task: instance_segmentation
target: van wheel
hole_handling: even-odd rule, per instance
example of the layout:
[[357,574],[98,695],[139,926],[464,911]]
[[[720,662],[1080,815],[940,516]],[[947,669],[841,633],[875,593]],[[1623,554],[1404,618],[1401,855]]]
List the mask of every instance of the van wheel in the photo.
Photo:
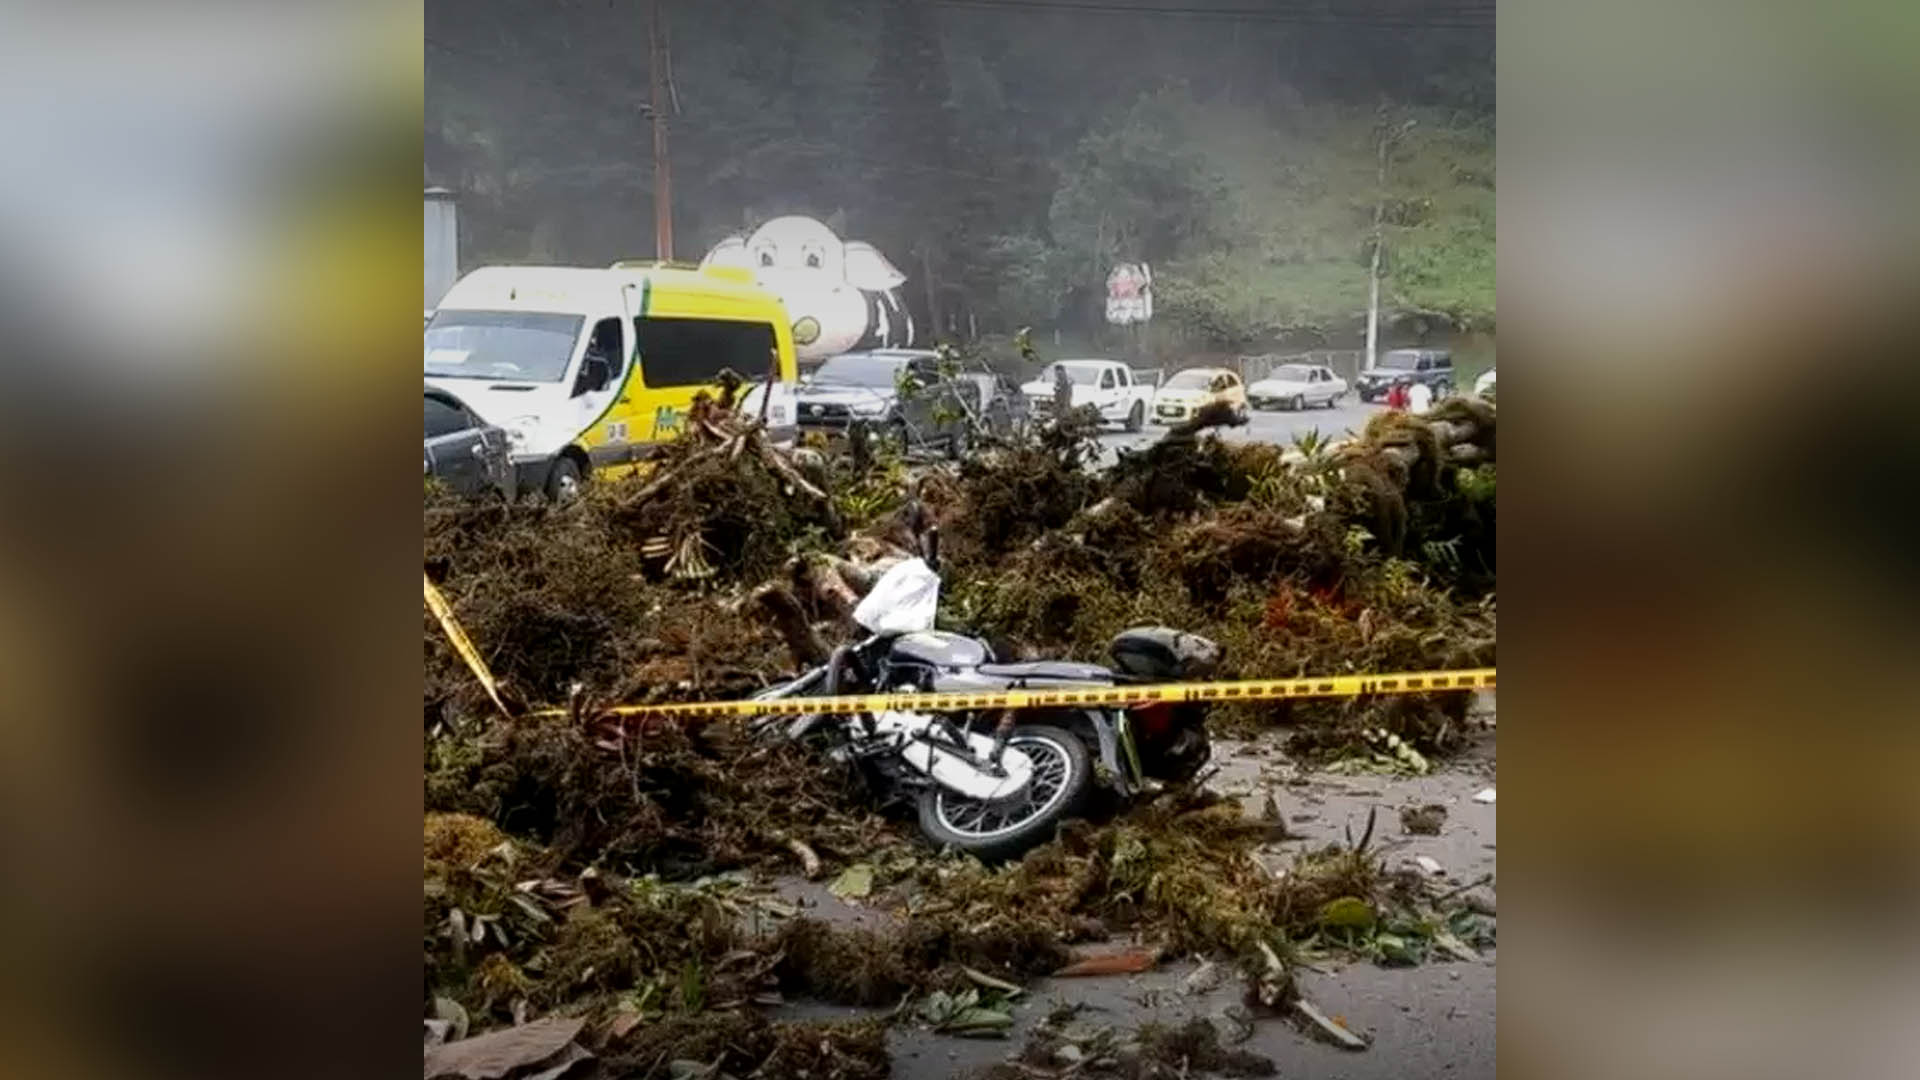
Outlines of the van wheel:
[[550,472],[546,486],[547,497],[556,504],[569,502],[578,496],[583,485],[583,477],[577,461],[571,455],[561,455],[556,461]]
[[1145,408],[1143,403],[1137,400],[1133,404],[1127,416],[1125,423],[1125,430],[1130,433],[1136,433],[1143,429],[1145,415]]

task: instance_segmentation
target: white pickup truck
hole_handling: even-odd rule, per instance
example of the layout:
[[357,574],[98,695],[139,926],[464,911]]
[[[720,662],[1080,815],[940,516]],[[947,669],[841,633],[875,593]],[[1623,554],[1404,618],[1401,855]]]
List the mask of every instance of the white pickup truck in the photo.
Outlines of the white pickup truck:
[[1089,358],[1060,360],[1049,364],[1035,380],[1023,384],[1022,391],[1029,401],[1031,415],[1039,419],[1053,415],[1057,372],[1064,372],[1071,385],[1071,403],[1074,408],[1090,405],[1096,407],[1102,420],[1121,424],[1130,432],[1142,430],[1155,388],[1151,383],[1137,379],[1134,372],[1123,362]]

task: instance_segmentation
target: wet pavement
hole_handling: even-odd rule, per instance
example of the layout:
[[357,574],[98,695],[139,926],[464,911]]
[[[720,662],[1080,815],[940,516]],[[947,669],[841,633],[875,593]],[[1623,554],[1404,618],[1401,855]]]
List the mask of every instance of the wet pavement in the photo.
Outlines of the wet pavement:
[[[1471,747],[1426,776],[1337,775],[1304,769],[1284,756],[1277,734],[1251,742],[1216,739],[1214,789],[1241,800],[1249,814],[1261,814],[1270,792],[1294,837],[1269,846],[1261,855],[1279,869],[1298,852],[1361,834],[1370,809],[1378,808],[1373,843],[1391,871],[1425,856],[1438,864],[1440,881],[1494,904],[1494,887],[1473,884],[1496,870],[1495,805],[1473,801],[1476,794],[1496,784],[1492,694],[1482,694],[1475,707],[1487,728],[1474,733]],[[1373,1043],[1367,1050],[1349,1052],[1315,1038],[1283,1019],[1259,1019],[1241,1047],[1273,1058],[1280,1076],[1310,1076],[1323,1080],[1418,1080],[1425,1077],[1488,1078],[1495,1076],[1495,950],[1488,948],[1477,962],[1438,957],[1417,967],[1381,967],[1368,962],[1320,963],[1296,976],[1304,997]],[[1184,983],[1201,963],[1180,958],[1138,975],[1036,980],[1014,1007],[1015,1026],[1006,1039],[960,1039],[901,1024],[889,1034],[898,1077],[940,1077],[1007,1059],[1018,1051],[1028,1033],[1058,1004],[1079,1004],[1084,1021],[1130,1031],[1146,1020],[1177,1025],[1193,1017],[1221,1016],[1241,1000],[1242,986],[1230,974],[1214,989],[1189,992]],[[894,916],[841,902],[821,883],[785,878],[775,884],[785,898],[835,922],[874,925]],[[1439,835],[1407,834],[1399,810],[1431,804],[1446,807]],[[828,1019],[868,1014],[872,1011],[793,1003],[778,1011],[782,1019]]]

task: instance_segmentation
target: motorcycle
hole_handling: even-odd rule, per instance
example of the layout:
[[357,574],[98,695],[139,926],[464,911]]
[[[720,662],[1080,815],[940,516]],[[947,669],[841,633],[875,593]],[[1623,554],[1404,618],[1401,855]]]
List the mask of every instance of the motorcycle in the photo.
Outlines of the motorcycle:
[[[815,744],[833,760],[849,765],[884,802],[915,801],[921,832],[937,846],[961,850],[987,861],[1015,858],[1051,837],[1058,822],[1083,814],[1101,789],[1124,801],[1160,783],[1181,783],[1193,778],[1211,756],[1204,703],[1150,703],[1135,707],[1103,706],[1028,710],[970,709],[952,713],[893,711],[839,715],[760,716],[753,724],[761,736]],[[1221,649],[1204,637],[1165,627],[1145,626],[1122,631],[1108,646],[1115,666],[1063,661],[1000,663],[981,639],[932,629],[939,576],[922,558],[900,562],[878,581],[854,616],[872,635],[834,650],[826,663],[755,695],[753,700],[874,693],[949,692],[1098,688],[1206,677],[1217,667]]]

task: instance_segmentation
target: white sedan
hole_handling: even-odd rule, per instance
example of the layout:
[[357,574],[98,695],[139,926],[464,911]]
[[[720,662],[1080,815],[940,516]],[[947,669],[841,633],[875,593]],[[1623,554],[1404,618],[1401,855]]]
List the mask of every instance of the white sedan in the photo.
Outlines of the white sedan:
[[1323,365],[1292,363],[1278,366],[1264,378],[1248,386],[1248,398],[1253,408],[1283,408],[1299,410],[1315,404],[1336,407],[1349,388],[1347,382]]

